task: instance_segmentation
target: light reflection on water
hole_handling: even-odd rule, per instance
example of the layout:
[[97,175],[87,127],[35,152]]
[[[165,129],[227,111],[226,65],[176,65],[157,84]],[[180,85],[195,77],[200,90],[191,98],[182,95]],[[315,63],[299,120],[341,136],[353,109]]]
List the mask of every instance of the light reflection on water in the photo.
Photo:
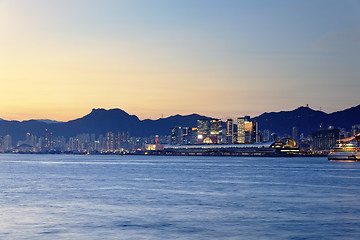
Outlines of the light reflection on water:
[[137,156],[84,156],[62,155],[13,155],[1,154],[0,159],[0,185],[1,189],[0,206],[0,239],[360,239],[360,163],[348,163],[330,162],[323,158],[289,158],[185,157]]

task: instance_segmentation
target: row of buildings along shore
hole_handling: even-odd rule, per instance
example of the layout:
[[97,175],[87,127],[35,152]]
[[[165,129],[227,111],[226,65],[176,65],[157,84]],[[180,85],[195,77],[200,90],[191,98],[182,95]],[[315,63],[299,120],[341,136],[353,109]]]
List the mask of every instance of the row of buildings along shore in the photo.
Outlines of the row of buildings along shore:
[[[226,124],[226,129],[227,130],[223,131],[223,124],[221,120],[217,119],[201,119],[197,121],[197,128],[183,127],[174,127],[171,131],[171,145],[204,144],[232,144],[237,143],[241,144],[261,142],[261,137],[258,128],[258,122],[250,120],[250,116],[245,116],[237,119],[236,123],[231,119],[227,119]],[[264,142],[269,141],[271,136],[270,135],[270,131],[266,131],[267,135],[263,135]]]
[[325,154],[336,145],[338,139],[350,137],[360,133],[360,125],[354,125],[350,131],[329,126],[325,127],[319,125],[319,129],[313,131],[311,135],[305,137],[302,132],[299,136],[297,126],[292,127],[290,135],[279,136],[269,130],[259,131],[259,127],[258,122],[254,121],[248,116],[238,117],[236,122],[229,118],[225,123],[218,119],[201,119],[197,121],[197,128],[184,127],[178,126],[171,129],[171,146],[153,145],[147,145],[147,150],[160,150],[171,155],[253,155],[259,155],[263,156],[268,155],[272,156],[281,154],[279,148],[283,148],[282,152],[287,153],[284,155],[293,154]]
[[300,148],[310,150],[326,150],[332,148],[340,138],[346,138],[354,136],[360,132],[360,124],[354,125],[350,131],[346,131],[345,129],[334,128],[333,126],[325,126],[320,125],[319,129],[312,131],[311,135],[305,137],[303,133],[299,134],[296,126],[292,127],[289,131],[291,134],[280,135],[280,136],[270,130],[259,131],[258,122],[254,121],[249,116],[239,117],[235,123],[233,119],[229,119],[224,123],[218,119],[201,119],[197,121],[197,128],[185,127],[178,126],[171,129],[171,138],[170,145],[177,145],[200,144],[248,144],[273,141],[280,138],[291,138],[295,140]]
[[278,135],[270,130],[264,130],[260,131],[258,122],[254,121],[248,116],[236,118],[236,122],[229,118],[225,123],[218,119],[198,119],[196,127],[180,126],[176,126],[169,130],[169,135],[161,136],[157,135],[146,137],[139,137],[133,136],[128,132],[108,132],[98,135],[91,133],[84,133],[68,138],[61,136],[55,136],[49,129],[44,129],[43,136],[37,136],[27,132],[23,140],[13,143],[11,135],[7,134],[0,137],[0,152],[31,153],[72,153],[113,154],[136,153],[149,153],[153,152],[160,154],[173,151],[197,154],[206,150],[210,154],[214,154],[237,155],[236,151],[244,151],[245,148],[253,154],[249,149],[270,148],[289,148],[304,152],[313,153],[326,152],[335,146],[337,140],[341,138],[346,138],[360,133],[360,125],[354,125],[350,131],[329,126],[325,127],[321,126],[310,135],[305,137],[303,133],[299,134],[296,125],[288,131],[292,134]]

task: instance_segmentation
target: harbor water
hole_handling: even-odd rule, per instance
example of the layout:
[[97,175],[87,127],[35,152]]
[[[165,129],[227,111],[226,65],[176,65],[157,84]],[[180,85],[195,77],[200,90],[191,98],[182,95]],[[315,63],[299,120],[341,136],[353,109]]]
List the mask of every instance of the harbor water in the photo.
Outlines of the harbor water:
[[0,239],[144,239],[285,239],[360,239],[360,162],[331,162],[324,158],[199,157],[133,156],[31,155],[0,154]]

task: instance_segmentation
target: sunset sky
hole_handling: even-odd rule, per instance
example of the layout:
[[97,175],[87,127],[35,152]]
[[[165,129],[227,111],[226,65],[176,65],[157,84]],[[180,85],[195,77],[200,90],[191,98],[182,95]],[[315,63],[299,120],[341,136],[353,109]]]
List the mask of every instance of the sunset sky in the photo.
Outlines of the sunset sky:
[[307,104],[314,109],[321,109],[328,113],[345,109],[360,104],[360,0],[354,0],[249,1],[235,0],[30,0],[0,0],[0,118],[9,120],[48,119],[67,121],[88,114],[92,108],[120,108],[143,119],[148,118],[155,119],[172,115],[197,113],[223,119],[245,115],[256,116],[264,112],[290,110]]

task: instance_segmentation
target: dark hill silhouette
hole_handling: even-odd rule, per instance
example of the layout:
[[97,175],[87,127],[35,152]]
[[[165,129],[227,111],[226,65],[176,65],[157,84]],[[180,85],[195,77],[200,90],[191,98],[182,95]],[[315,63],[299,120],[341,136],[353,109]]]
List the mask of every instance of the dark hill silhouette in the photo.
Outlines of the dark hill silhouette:
[[97,136],[101,134],[105,134],[110,131],[115,133],[120,132],[127,132],[132,136],[152,136],[157,134],[160,135],[169,135],[172,127],[177,126],[183,126],[196,127],[198,119],[209,118],[196,114],[187,115],[185,116],[177,115],[166,118],[162,118],[157,120],[151,120],[147,119],[141,121],[136,115],[131,115],[120,109],[112,109],[108,110],[102,109],[94,109],[87,115],[77,119],[66,122],[53,122],[49,121],[45,122],[40,120],[16,121],[0,121],[0,135],[4,136],[8,134],[12,136],[14,142],[25,139],[26,133],[30,133],[39,137],[43,137],[46,129],[55,136],[63,136],[67,138],[80,134],[87,133],[92,134],[93,132]]
[[[112,109],[108,110],[102,109],[94,109],[87,115],[77,119],[66,122],[46,122],[34,120],[22,121],[10,121],[4,120],[0,121],[0,135],[4,136],[9,133],[12,136],[15,144],[19,140],[23,140],[28,132],[39,137],[44,136],[45,128],[56,136],[72,137],[78,134],[86,133],[99,135],[111,131],[115,133],[120,132],[127,132],[132,136],[152,136],[157,134],[162,135],[170,135],[171,127],[180,126],[196,127],[198,119],[211,118],[195,114],[185,115],[187,116],[177,115],[155,120],[146,119],[141,121],[136,115],[131,115],[120,109]],[[310,134],[314,130],[318,129],[321,123],[324,127],[331,124],[335,127],[343,128],[350,130],[353,125],[360,123],[360,105],[345,110],[336,112],[329,114],[306,107],[300,107],[294,110],[277,112],[265,113],[253,119],[258,121],[260,130],[268,129],[279,134],[287,134],[291,135],[292,127],[295,126],[298,128],[298,133]]]
[[108,110],[102,109],[93,109],[91,113],[81,118],[62,123],[52,124],[53,130],[56,135],[63,135],[67,137],[74,136],[77,134],[86,133],[95,133],[96,135],[103,134],[110,131],[115,132],[129,132],[135,134],[139,133],[140,121],[137,116],[131,115],[120,109],[112,109]]
[[190,115],[184,115],[186,116],[179,115],[171,116],[167,118],[163,118],[156,120],[151,120],[147,119],[142,121],[141,124],[143,130],[143,134],[146,136],[157,134],[164,135],[170,135],[171,128],[176,127],[174,126],[191,127],[196,127],[197,125],[197,120],[202,119],[212,119],[212,118],[196,114],[192,114]]
[[340,111],[329,114],[329,122],[327,122],[327,124],[332,125],[339,127],[341,127],[347,129],[351,129],[352,126],[356,124],[360,124],[360,105],[347,109],[342,111]]
[[253,119],[259,122],[259,127],[261,130],[268,129],[279,134],[291,134],[292,129],[295,125],[298,129],[298,133],[303,133],[308,134],[312,130],[318,129],[321,123],[327,118],[327,114],[323,112],[319,111],[315,111],[308,107],[300,107],[294,110],[290,111],[273,112],[261,114],[261,115]]
[[0,121],[0,135],[3,136],[7,135],[7,134],[11,135],[13,139],[13,143],[17,143],[15,142],[22,139],[25,139],[27,133],[29,132],[38,136],[43,136],[44,132],[44,130],[49,127],[48,126],[49,124],[42,122],[34,120],[30,120],[21,122],[17,121],[11,121],[4,120]]
[[294,110],[290,111],[286,111],[267,113],[261,114],[260,116],[253,118],[255,120],[259,122],[259,127],[261,130],[268,129],[275,132],[279,134],[287,134],[291,135],[292,129],[295,125],[298,130],[298,134],[303,133],[306,135],[311,134],[311,132],[320,128],[320,124],[321,126],[326,127],[330,125],[339,128],[344,128],[350,130],[353,125],[360,123],[360,105],[341,111],[336,112],[329,114],[319,111],[314,110],[308,107],[300,107]]
[[60,135],[61,131],[64,136],[73,136],[80,133],[87,133],[104,134],[110,131],[115,132],[129,132],[131,136],[152,136],[157,134],[160,135],[169,135],[172,127],[177,126],[185,126],[196,127],[198,119],[206,117],[195,114],[185,116],[177,115],[166,118],[162,118],[157,120],[151,120],[147,119],[141,121],[136,115],[131,115],[120,109],[112,109],[108,110],[102,109],[93,109],[91,113],[81,118],[64,123],[54,125],[56,132]]

